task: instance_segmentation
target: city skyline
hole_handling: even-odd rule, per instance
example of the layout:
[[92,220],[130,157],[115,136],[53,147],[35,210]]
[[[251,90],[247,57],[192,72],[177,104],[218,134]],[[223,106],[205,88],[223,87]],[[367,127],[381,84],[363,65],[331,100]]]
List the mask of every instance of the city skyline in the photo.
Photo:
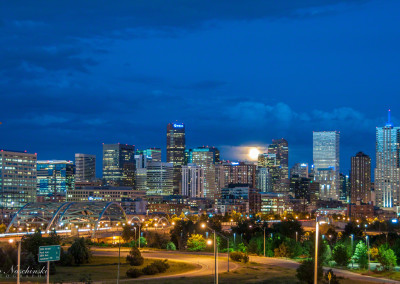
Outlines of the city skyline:
[[[399,125],[398,117],[399,103],[396,98],[400,88],[397,82],[399,75],[399,58],[397,52],[400,42],[399,31],[394,24],[400,5],[397,1],[316,1],[281,3],[256,2],[252,7],[236,1],[222,2],[211,13],[203,2],[177,3],[173,10],[161,2],[157,13],[147,3],[138,8],[136,3],[129,3],[122,9],[117,5],[98,5],[91,1],[86,8],[66,4],[46,5],[43,9],[30,3],[20,6],[14,3],[3,4],[0,14],[1,43],[2,103],[6,106],[0,115],[0,130],[1,148],[26,150],[39,153],[41,159],[72,159],[75,152],[94,154],[100,158],[101,143],[120,143],[136,144],[139,148],[164,147],[165,123],[177,120],[186,123],[188,132],[186,144],[190,147],[212,145],[219,148],[223,157],[232,159],[237,146],[267,144],[273,139],[284,138],[292,145],[290,162],[312,162],[311,131],[336,130],[341,131],[342,171],[350,169],[350,157],[360,150],[371,156],[375,165],[374,128],[386,122],[385,112],[390,106],[394,111],[394,124]],[[94,11],[88,17],[87,9]],[[50,15],[64,15],[58,18]]]

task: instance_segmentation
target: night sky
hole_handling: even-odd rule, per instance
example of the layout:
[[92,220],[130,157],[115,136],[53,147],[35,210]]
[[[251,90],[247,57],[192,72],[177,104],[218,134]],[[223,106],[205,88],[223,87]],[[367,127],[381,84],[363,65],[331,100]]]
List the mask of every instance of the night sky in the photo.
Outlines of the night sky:
[[224,159],[238,159],[238,146],[266,146],[274,138],[287,138],[290,149],[290,165],[296,162],[312,162],[312,130],[339,130],[341,134],[341,169],[346,173],[350,166],[350,157],[360,150],[375,158],[375,127],[386,123],[388,107],[392,109],[392,119],[395,125],[400,125],[399,79],[400,75],[400,1],[377,0],[373,1],[296,0],[290,1],[186,1],[1,1],[0,9],[0,148],[38,152],[38,159],[73,159],[76,152],[94,154],[98,156],[98,172],[100,176],[102,143],[132,143],[139,148],[162,147],[165,156],[167,122],[178,121],[186,124],[187,146],[213,145],[220,148]]

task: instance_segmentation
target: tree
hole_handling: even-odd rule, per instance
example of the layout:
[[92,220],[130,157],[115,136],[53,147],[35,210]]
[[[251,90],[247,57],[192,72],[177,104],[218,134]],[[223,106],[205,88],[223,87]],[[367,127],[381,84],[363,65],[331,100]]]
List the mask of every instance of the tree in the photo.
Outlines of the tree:
[[144,263],[144,259],[141,254],[141,253],[138,248],[134,247],[132,247],[129,253],[126,258],[126,261],[132,266],[139,266],[143,264]]
[[193,251],[201,251],[205,249],[206,247],[206,242],[203,236],[199,234],[194,234],[188,239],[187,244],[187,246],[188,250]]
[[74,260],[74,264],[79,266],[80,264],[89,263],[91,257],[91,253],[89,248],[85,241],[86,240],[82,237],[83,238],[76,238],[71,246],[68,250],[68,251],[72,256]]
[[357,244],[355,252],[352,258],[358,264],[361,269],[366,269],[368,265],[368,262],[367,247],[362,240]]
[[302,236],[304,232],[302,226],[300,222],[296,220],[288,220],[290,221],[285,221],[273,224],[273,230],[283,236],[289,238],[295,239],[296,237],[296,231],[299,239]]
[[167,247],[168,242],[170,242],[170,236],[162,233],[154,232],[147,232],[146,234],[147,244],[149,247],[163,249]]
[[333,258],[337,265],[347,267],[347,266],[349,262],[349,257],[346,246],[342,244],[337,244],[334,249],[333,252]]
[[[296,273],[297,271],[296,276],[299,280],[301,284],[302,283],[313,284],[314,280],[314,260],[309,259],[311,260],[307,260],[303,261],[301,265],[297,268]],[[318,282],[322,277],[323,275],[323,271],[322,267],[321,262],[318,262],[317,275]]]
[[382,266],[384,270],[392,270],[395,265],[396,267],[397,260],[396,256],[393,250],[389,248],[385,245],[382,245],[379,247],[377,259]]
[[134,231],[133,227],[129,226],[124,226],[122,232],[121,236],[122,238],[125,242],[129,242],[130,240],[134,238]]
[[4,233],[6,231],[7,227],[3,222],[1,225],[0,223],[0,233]]
[[346,238],[350,237],[352,234],[355,239],[361,239],[363,235],[363,232],[361,228],[357,226],[357,224],[353,222],[348,222],[350,223],[346,224],[345,229],[344,227],[343,237]]

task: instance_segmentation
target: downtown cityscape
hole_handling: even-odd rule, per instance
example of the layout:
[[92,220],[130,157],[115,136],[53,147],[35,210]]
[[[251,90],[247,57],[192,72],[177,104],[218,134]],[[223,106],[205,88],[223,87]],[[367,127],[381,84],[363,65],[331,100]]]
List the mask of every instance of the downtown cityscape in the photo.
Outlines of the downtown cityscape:
[[400,143],[399,64],[400,32],[398,28],[400,4],[395,0],[269,1],[156,1],[84,1],[29,2],[0,3],[0,225],[0,283],[215,283],[302,283],[317,284],[400,283]]

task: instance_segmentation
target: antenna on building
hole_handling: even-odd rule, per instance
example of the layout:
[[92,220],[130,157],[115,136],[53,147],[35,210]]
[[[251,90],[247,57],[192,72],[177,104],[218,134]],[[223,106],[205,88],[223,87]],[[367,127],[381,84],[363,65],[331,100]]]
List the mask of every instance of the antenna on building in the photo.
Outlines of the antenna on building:
[[388,113],[388,124],[391,124],[391,111],[389,108]]

